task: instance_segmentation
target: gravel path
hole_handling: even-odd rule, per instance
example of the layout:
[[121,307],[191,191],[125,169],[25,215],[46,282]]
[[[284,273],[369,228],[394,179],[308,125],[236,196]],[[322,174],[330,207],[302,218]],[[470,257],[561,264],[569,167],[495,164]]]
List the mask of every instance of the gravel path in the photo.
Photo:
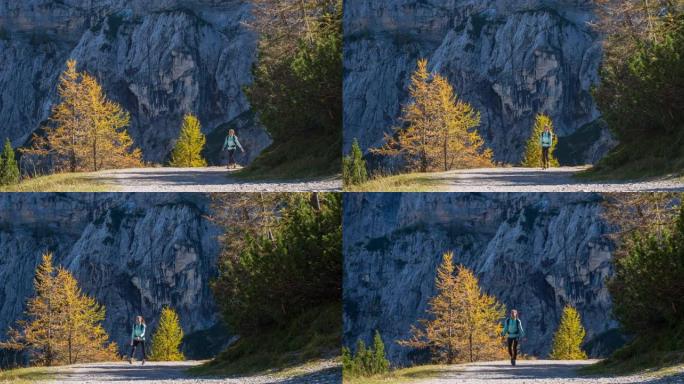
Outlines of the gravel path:
[[485,168],[453,171],[433,174],[429,176],[436,181],[444,189],[450,192],[637,192],[660,191],[684,191],[684,180],[671,179],[631,182],[590,182],[576,179],[571,176],[576,173],[587,169],[589,167],[563,167],[543,171],[539,169],[519,168]]
[[333,361],[325,361],[296,369],[297,373],[228,378],[203,378],[189,377],[185,372],[188,368],[204,363],[200,361],[186,361],[184,362],[147,362],[144,366],[139,363],[130,366],[127,362],[85,364],[59,368],[58,379],[49,382],[71,384],[77,383],[92,384],[108,383],[127,384],[148,384],[157,383],[194,384],[198,383],[207,384],[215,383],[238,384],[337,384],[341,382],[341,367]]
[[319,192],[332,191],[340,191],[343,183],[337,178],[329,178],[313,180],[271,181],[262,181],[248,182],[231,177],[229,171],[224,167],[206,167],[204,168],[145,168],[101,171],[87,175],[98,181],[110,185],[119,192],[270,192],[304,192],[315,191]]
[[582,361],[564,361],[532,360],[530,361],[519,361],[516,367],[512,367],[508,361],[479,363],[455,366],[450,370],[435,372],[434,378],[415,382],[423,384],[486,384],[490,383],[505,384],[625,384],[641,383],[662,384],[679,384],[684,383],[684,373],[667,378],[655,378],[643,376],[626,376],[606,378],[588,377],[579,377],[575,371],[582,366],[596,363],[592,360]]

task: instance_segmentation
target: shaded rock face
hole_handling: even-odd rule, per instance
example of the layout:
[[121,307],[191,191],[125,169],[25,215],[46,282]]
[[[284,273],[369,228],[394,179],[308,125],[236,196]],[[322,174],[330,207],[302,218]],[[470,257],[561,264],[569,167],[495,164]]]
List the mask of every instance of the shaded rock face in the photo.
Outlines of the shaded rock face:
[[200,118],[205,134],[234,127],[248,151],[246,160],[251,161],[271,142],[268,134],[253,118],[250,106],[242,90],[251,83],[251,67],[255,60],[256,38],[244,23],[250,16],[249,2],[226,0],[168,0],[164,1],[96,0],[85,4],[80,1],[29,0],[25,1],[0,0],[0,117],[4,123],[0,128],[0,136],[10,138],[15,146],[24,144],[49,116],[51,107],[57,100],[56,85],[68,59],[77,59],[79,70],[85,70],[97,77],[110,98],[122,104],[131,114],[130,133],[136,145],[142,148],[145,161],[165,162],[178,136],[184,113],[194,113]]
[[613,346],[608,345],[606,335],[615,334],[618,325],[611,317],[611,301],[604,281],[613,274],[611,259],[612,245],[605,235],[610,230],[600,218],[600,196],[585,194],[350,194],[345,196],[344,253],[345,257],[344,296],[344,339],[346,345],[353,346],[359,338],[370,341],[375,330],[379,330],[385,340],[388,356],[394,364],[402,365],[414,361],[424,361],[426,355],[400,346],[394,341],[408,338],[410,326],[425,317],[428,300],[435,295],[434,280],[444,252],[451,250],[455,252],[455,262],[474,270],[484,291],[497,297],[509,310],[515,308],[519,310],[529,340],[522,345],[522,353],[543,357],[548,355],[564,306],[569,303],[578,309],[587,332],[586,342],[591,356],[605,355]]
[[[353,139],[358,138],[363,148],[380,146],[384,133],[397,126],[402,104],[408,101],[407,88],[418,58],[428,58],[432,70],[447,76],[460,98],[472,104],[483,115],[479,132],[494,152],[496,161],[519,163],[537,113],[547,113],[552,117],[561,140],[598,119],[599,115],[590,94],[590,88],[598,83],[598,70],[601,58],[600,40],[587,23],[592,18],[591,0],[537,0],[515,1],[493,0],[401,0],[389,2],[360,0],[347,3],[345,11],[345,150],[349,150]],[[568,163],[592,163],[601,158],[612,145],[610,134],[597,132],[598,138],[577,148]]]
[[[0,290],[0,339],[5,337],[4,331],[22,316],[26,301],[33,293],[33,275],[44,251],[52,251],[56,265],[62,265],[73,273],[82,289],[107,307],[104,325],[112,340],[117,342],[123,351],[127,349],[134,317],[139,314],[145,316],[150,332],[155,329],[163,305],[171,306],[178,312],[185,335],[209,330],[221,322],[208,283],[215,274],[219,245],[216,239],[218,231],[206,218],[209,203],[207,196],[191,194],[15,194],[6,194],[0,197],[0,281],[4,282]],[[189,356],[202,355],[202,351],[186,350]]]

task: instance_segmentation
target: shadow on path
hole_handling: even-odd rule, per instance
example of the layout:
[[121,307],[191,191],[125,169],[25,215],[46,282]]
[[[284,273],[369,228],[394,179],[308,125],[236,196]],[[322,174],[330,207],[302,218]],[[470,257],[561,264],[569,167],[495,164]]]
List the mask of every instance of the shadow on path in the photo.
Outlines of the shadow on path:
[[508,379],[518,380],[533,379],[569,379],[578,378],[577,370],[585,365],[579,364],[575,365],[559,364],[527,365],[521,361],[518,365],[514,367],[509,364],[503,363],[482,364],[477,366],[476,374],[488,377],[491,376],[503,375]]
[[180,363],[176,365],[167,363],[162,366],[154,364],[147,364],[143,366],[138,363],[131,365],[127,363],[121,363],[119,364],[90,364],[86,366],[76,366],[69,370],[60,380],[62,382],[83,382],[96,380],[109,381],[138,381],[175,380],[189,378],[185,371],[191,366]]
[[271,382],[274,384],[296,384],[311,383],[313,384],[342,383],[342,371],[340,367],[333,367],[321,371],[309,373],[290,378],[289,378]]

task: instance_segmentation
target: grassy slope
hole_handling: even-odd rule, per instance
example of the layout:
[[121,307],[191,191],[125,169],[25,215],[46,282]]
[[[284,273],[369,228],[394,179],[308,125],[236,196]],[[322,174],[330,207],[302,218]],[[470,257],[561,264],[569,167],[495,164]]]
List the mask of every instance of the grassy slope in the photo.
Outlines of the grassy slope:
[[285,327],[242,338],[207,364],[190,370],[190,374],[201,375],[214,375],[219,376],[262,373],[288,369],[308,362],[326,358],[336,357],[340,354],[341,336],[341,304],[333,304],[324,307],[314,308],[305,313]]
[[678,137],[655,137],[645,138],[637,142],[620,144],[595,166],[580,177],[591,179],[638,179],[660,177],[684,176],[684,138],[684,133]]
[[438,192],[442,186],[439,179],[432,176],[428,173],[423,174],[419,173],[411,173],[385,177],[377,177],[363,184],[355,186],[349,186],[345,187],[345,191],[350,192]]
[[30,383],[38,381],[50,380],[55,378],[54,372],[51,372],[49,368],[37,367],[32,368],[27,368],[13,369],[4,371],[0,371],[0,383]]
[[667,332],[657,335],[643,335],[624,347],[615,352],[611,357],[582,370],[582,374],[610,374],[617,375],[650,372],[660,375],[670,373],[678,367],[684,367],[684,326],[681,326],[678,331]]
[[266,178],[273,179],[310,178],[337,175],[341,173],[342,154],[340,140],[334,137],[318,137],[315,141],[310,138],[301,138],[293,137],[291,142],[275,143],[261,153],[254,162],[236,175],[248,179],[262,179]]
[[64,173],[55,175],[42,176],[25,180],[16,185],[0,187],[0,192],[99,192],[112,191],[113,187],[108,186],[93,179],[83,173]]

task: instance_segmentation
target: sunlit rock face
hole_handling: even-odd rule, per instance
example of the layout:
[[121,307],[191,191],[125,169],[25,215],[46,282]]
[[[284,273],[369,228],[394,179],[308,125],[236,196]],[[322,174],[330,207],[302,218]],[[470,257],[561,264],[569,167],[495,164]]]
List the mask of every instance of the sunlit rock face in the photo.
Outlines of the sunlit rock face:
[[[155,329],[162,306],[170,306],[178,312],[185,335],[201,334],[216,328],[220,321],[209,285],[211,278],[216,275],[216,260],[219,252],[218,229],[208,221],[209,200],[205,195],[187,194],[5,194],[0,197],[0,280],[4,282],[0,288],[0,340],[5,338],[4,330],[21,318],[27,300],[33,293],[33,276],[44,252],[53,252],[55,263],[71,271],[84,291],[106,306],[105,329],[124,351],[130,341],[130,328],[135,315],[144,315],[151,330]],[[193,349],[193,343],[188,343],[186,351],[190,356],[204,356],[205,351]]]
[[0,136],[10,138],[15,146],[23,145],[49,116],[51,108],[57,100],[56,85],[68,59],[77,59],[79,70],[85,70],[94,75],[103,85],[108,96],[123,105],[131,114],[130,133],[138,147],[142,149],[145,160],[158,163],[166,161],[178,135],[184,113],[194,113],[200,118],[205,133],[209,134],[210,162],[218,161],[217,149],[222,143],[222,134],[229,127],[236,128],[247,151],[244,161],[252,161],[271,141],[264,128],[256,121],[243,91],[252,81],[251,70],[256,54],[256,37],[244,23],[251,17],[248,1],[186,0],[140,1],[134,0],[59,1],[49,0],[0,0],[0,121]]
[[431,69],[447,76],[459,96],[481,112],[481,134],[493,151],[498,162],[516,163],[520,162],[536,113],[547,113],[553,118],[561,143],[558,155],[565,164],[593,163],[602,157],[613,144],[605,127],[593,123],[600,117],[590,93],[591,87],[598,84],[598,71],[601,58],[600,38],[587,23],[594,17],[590,0],[538,0],[516,1],[492,0],[408,0],[386,1],[359,0],[347,3],[345,11],[345,151],[349,149],[354,138],[358,138],[362,148],[380,146],[384,133],[397,126],[402,104],[407,102],[409,78],[419,58],[429,59]]
[[520,312],[528,339],[522,346],[523,353],[543,357],[548,355],[564,306],[569,303],[577,308],[587,331],[586,348],[592,356],[603,356],[621,342],[616,323],[611,316],[611,300],[604,281],[613,274],[612,259],[613,246],[606,236],[611,230],[601,218],[601,196],[588,194],[350,194],[345,196],[344,241],[345,263],[344,290],[344,335],[346,344],[352,347],[359,338],[369,341],[376,329],[382,333],[390,359],[396,364],[406,364],[412,361],[424,361],[425,355],[398,345],[395,341],[409,337],[410,326],[426,316],[427,301],[435,294],[434,279],[444,251],[454,251],[456,263],[464,265],[475,272],[484,291],[495,296],[509,309],[516,308]]

